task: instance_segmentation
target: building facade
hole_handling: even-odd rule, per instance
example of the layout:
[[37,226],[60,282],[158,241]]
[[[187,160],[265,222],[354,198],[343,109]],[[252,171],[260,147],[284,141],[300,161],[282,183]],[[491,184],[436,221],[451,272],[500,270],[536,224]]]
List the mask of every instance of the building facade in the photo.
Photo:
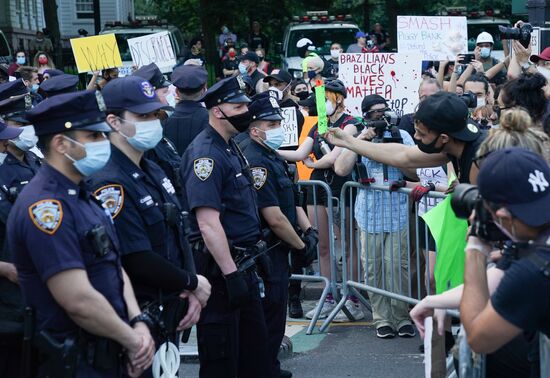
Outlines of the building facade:
[[43,0],[0,0],[0,29],[5,35],[12,49],[16,49],[21,48],[28,49],[30,41],[35,38],[37,31],[45,28],[43,5]]

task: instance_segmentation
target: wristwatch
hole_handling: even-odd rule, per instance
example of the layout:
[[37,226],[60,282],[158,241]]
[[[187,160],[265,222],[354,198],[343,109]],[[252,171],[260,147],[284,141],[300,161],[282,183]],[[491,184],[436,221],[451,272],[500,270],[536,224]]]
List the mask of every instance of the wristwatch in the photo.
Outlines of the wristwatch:
[[154,322],[150,315],[146,313],[141,313],[132,319],[131,319],[129,323],[129,324],[132,328],[136,323],[141,322],[145,323],[149,328],[153,328],[154,326]]

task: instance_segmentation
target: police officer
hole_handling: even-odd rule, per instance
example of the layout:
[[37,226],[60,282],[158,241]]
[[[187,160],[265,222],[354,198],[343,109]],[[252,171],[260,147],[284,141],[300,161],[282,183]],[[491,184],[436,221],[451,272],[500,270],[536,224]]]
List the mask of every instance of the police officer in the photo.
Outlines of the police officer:
[[43,81],[40,85],[40,89],[46,98],[50,97],[64,93],[69,93],[77,91],[77,86],[79,81],[79,77],[75,75],[66,74],[62,73],[64,74],[52,76],[50,79]]
[[130,281],[121,266],[118,240],[110,218],[91,196],[82,183],[83,178],[103,168],[110,155],[109,143],[104,133],[109,130],[94,91],[82,91],[46,99],[26,115],[35,126],[40,145],[46,154],[45,163],[36,175],[20,194],[10,213],[7,227],[9,248],[13,253],[25,305],[34,308],[36,320],[34,340],[45,360],[39,367],[39,376],[117,377],[122,373],[121,353],[125,350],[129,361],[129,375],[137,376],[152,363],[154,345],[148,329],[141,321],[131,326],[127,322],[140,314]]
[[[158,165],[143,157],[144,152],[155,147],[162,136],[162,127],[157,116],[158,110],[168,107],[159,101],[153,87],[148,81],[136,76],[127,76],[108,83],[102,91],[107,109],[107,122],[113,131],[109,136],[111,143],[111,157],[104,169],[91,176],[90,184],[95,194],[112,215],[120,241],[123,264],[136,288],[136,296],[143,307],[147,301],[163,307],[163,318],[168,316],[170,309],[175,308],[173,316],[175,323],[165,325],[171,339],[175,339],[176,332],[188,328],[198,321],[201,307],[205,305],[210,291],[210,285],[204,277],[195,275],[192,256],[184,234],[182,210],[171,181]],[[179,297],[186,300],[178,311]],[[158,341],[161,332],[154,332]]]
[[[179,170],[181,163],[181,151],[178,151],[172,142],[163,136],[154,148],[145,152],[145,157],[160,166],[172,183],[176,192],[179,201],[183,202],[183,196],[182,187],[179,176]],[[132,76],[141,78],[150,82],[154,89],[160,103],[167,105],[163,108],[157,110],[157,116],[161,121],[167,119],[167,112],[173,110],[168,101],[168,89],[171,84],[164,76],[158,67],[155,63],[151,63],[142,67],[134,72]]]
[[271,377],[267,355],[267,331],[260,298],[263,286],[252,264],[252,256],[265,251],[260,240],[260,223],[255,202],[255,194],[244,159],[231,137],[247,129],[251,120],[247,105],[250,101],[244,92],[245,84],[238,76],[219,81],[201,98],[209,112],[209,122],[184,153],[181,172],[189,208],[193,215],[191,239],[198,272],[204,272],[212,284],[212,297],[202,313],[197,327],[200,367],[200,377]]
[[171,140],[175,145],[180,154],[184,153],[186,149],[192,141],[204,128],[208,123],[208,112],[198,100],[199,100],[206,90],[206,84],[208,75],[206,70],[202,66],[185,65],[176,68],[171,76],[173,84],[177,89],[177,96],[180,100],[176,103],[174,114],[164,123],[164,136]]
[[[272,264],[269,272],[265,272],[266,294],[263,303],[269,337],[268,348],[272,377],[292,377],[291,372],[280,369],[280,364],[277,358],[285,328],[289,277],[289,266],[288,261],[290,248],[297,249],[306,259],[306,252],[311,257],[316,258],[316,248],[309,238],[302,240],[293,226],[299,223],[296,211],[294,184],[288,171],[288,166],[276,151],[284,141],[284,132],[280,123],[282,119],[279,106],[275,99],[268,95],[253,101],[248,108],[253,120],[249,128],[249,136],[251,140],[243,151],[250,165],[254,186],[258,195],[258,206],[263,226],[270,230],[272,235],[267,239],[270,250],[268,254]],[[305,230],[312,231],[307,217],[304,217],[306,224],[299,224]],[[306,241],[311,248],[306,249]]]

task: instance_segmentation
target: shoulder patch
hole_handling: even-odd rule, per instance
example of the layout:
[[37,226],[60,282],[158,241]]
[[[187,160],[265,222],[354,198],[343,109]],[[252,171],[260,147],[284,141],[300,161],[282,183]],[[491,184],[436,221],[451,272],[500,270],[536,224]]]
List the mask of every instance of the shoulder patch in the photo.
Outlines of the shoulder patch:
[[35,226],[40,230],[50,235],[54,234],[62,223],[63,215],[62,205],[58,200],[50,199],[45,199],[33,203],[28,209],[29,215]]
[[206,181],[210,176],[213,170],[214,166],[214,160],[210,158],[199,158],[194,160],[194,172],[197,177],[202,181]]
[[96,190],[94,194],[101,202],[103,207],[107,210],[113,219],[118,215],[122,208],[124,204],[124,190],[122,185],[114,184],[110,184],[102,187]]
[[251,171],[253,179],[254,186],[256,190],[260,190],[266,182],[268,173],[266,168],[260,167],[251,167]]

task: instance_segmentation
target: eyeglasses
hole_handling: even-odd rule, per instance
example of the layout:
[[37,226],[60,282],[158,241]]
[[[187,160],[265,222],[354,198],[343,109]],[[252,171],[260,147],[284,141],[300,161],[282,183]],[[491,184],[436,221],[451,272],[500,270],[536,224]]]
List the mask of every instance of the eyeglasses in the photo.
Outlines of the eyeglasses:
[[473,159],[472,160],[473,164],[479,169],[480,169],[481,164],[484,159],[490,155],[493,151],[490,151],[482,155],[478,156]]

